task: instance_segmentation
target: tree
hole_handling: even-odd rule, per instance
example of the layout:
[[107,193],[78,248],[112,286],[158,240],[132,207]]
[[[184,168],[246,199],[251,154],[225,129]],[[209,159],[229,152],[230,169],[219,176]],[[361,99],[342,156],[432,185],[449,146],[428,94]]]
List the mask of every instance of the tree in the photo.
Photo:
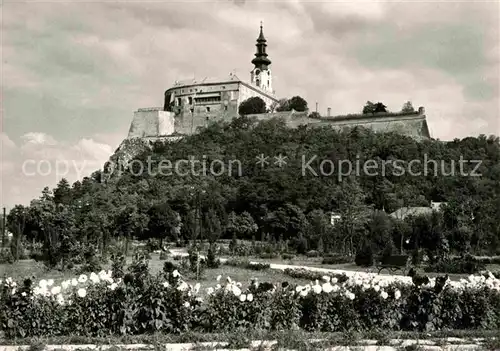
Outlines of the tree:
[[375,105],[374,109],[374,113],[383,113],[388,112],[387,110],[387,106],[386,106],[382,103],[381,102],[377,102]]
[[404,102],[401,112],[406,113],[410,113],[415,111],[415,110],[411,102],[412,101],[407,101],[405,104]]
[[374,113],[375,109],[375,104],[368,100],[364,107],[362,113],[365,114],[370,114]]
[[258,227],[251,215],[246,211],[239,215],[234,212],[229,213],[227,225],[225,229],[227,238],[235,236],[240,239],[244,239],[248,240],[252,238],[257,231]]
[[70,204],[72,199],[71,194],[71,190],[69,182],[64,178],[62,178],[53,192],[54,196],[54,202],[57,204],[61,204],[68,205]]
[[278,112],[289,111],[291,111],[291,106],[290,108],[289,100],[284,98],[283,98],[278,101],[278,104],[275,110]]
[[163,247],[163,240],[167,238],[176,240],[176,234],[180,225],[180,219],[177,213],[171,209],[168,203],[162,202],[163,203],[158,203],[152,206],[148,211],[149,220],[148,225],[148,236],[151,238],[155,238],[160,240],[161,247]]
[[266,105],[264,101],[259,97],[252,97],[248,99],[243,101],[240,105],[238,111],[240,115],[257,114],[265,113],[266,111]]
[[375,103],[375,104],[369,101],[368,100],[363,109],[363,114],[370,114],[387,112],[387,108],[383,103],[379,102]]
[[315,111],[313,112],[311,112],[308,117],[309,118],[317,118],[315,119],[321,118],[321,117],[320,113],[319,113]]
[[300,112],[306,111],[308,109],[308,105],[306,100],[299,96],[295,96],[290,99],[289,100],[288,102],[290,109]]

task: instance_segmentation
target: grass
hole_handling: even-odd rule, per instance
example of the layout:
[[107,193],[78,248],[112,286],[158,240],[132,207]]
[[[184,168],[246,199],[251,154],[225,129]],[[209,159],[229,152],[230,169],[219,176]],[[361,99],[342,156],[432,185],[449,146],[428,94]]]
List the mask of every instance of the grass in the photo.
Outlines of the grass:
[[[0,277],[11,277],[15,279],[21,279],[27,277],[34,277],[35,280],[48,279],[54,279],[55,284],[60,284],[61,281],[75,277],[78,275],[73,271],[48,270],[42,263],[29,259],[19,261],[13,264],[0,264]],[[224,265],[217,269],[206,270],[204,276],[198,281],[210,283],[206,286],[216,286],[215,278],[219,275],[225,277],[229,276],[234,280],[242,282],[247,282],[252,278],[256,278],[260,281],[270,281],[280,283],[284,281],[300,284],[307,283],[307,281],[294,279],[289,278],[278,270],[272,270],[254,271],[241,268],[224,266]],[[299,256],[291,260],[273,259],[247,258],[252,261],[298,266],[304,266],[328,269],[376,273],[375,267],[365,268],[359,267],[352,263],[332,265],[327,265],[321,264],[322,258],[320,257],[308,258],[304,256]],[[149,263],[149,267],[152,274],[156,274],[162,270],[165,260],[159,260],[159,254],[152,253]],[[462,278],[467,278],[470,274],[449,274],[450,279],[454,280],[458,280]],[[500,265],[494,264],[488,264],[487,269],[491,271],[500,271]],[[196,276],[191,274],[187,276],[189,283],[196,282]],[[442,273],[425,273],[432,277],[442,275]],[[132,264],[132,257],[127,257],[127,264]],[[103,265],[103,269],[110,269],[110,264]],[[181,262],[168,259],[177,265]],[[402,275],[402,272],[398,271],[394,275]]]

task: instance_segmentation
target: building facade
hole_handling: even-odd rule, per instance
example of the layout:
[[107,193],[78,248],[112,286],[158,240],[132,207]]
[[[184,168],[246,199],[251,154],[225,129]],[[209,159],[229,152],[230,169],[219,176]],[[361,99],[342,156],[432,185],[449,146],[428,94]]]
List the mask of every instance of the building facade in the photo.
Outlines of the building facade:
[[198,127],[203,127],[212,121],[219,120],[229,120],[238,115],[238,109],[241,102],[252,97],[259,97],[266,103],[266,107],[270,108],[272,104],[278,101],[272,88],[272,75],[269,66],[271,62],[266,51],[267,43],[263,33],[262,23],[259,36],[257,40],[255,58],[251,61],[254,66],[250,74],[250,82],[243,81],[232,72],[228,77],[221,79],[211,79],[176,81],[172,87],[165,91],[163,111],[173,113],[175,133],[184,134],[194,134]]

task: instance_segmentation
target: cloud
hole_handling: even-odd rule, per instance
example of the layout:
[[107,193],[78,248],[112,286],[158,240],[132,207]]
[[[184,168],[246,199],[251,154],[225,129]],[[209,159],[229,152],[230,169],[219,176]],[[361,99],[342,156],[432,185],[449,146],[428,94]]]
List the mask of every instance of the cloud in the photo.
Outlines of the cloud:
[[72,182],[79,180],[102,167],[114,150],[110,145],[98,142],[92,139],[83,138],[75,143],[61,142],[49,135],[39,132],[28,132],[20,138],[21,142],[18,147],[5,133],[1,133],[2,147],[2,165],[1,169],[2,181],[2,189],[0,197],[3,205],[11,206],[16,203],[27,204],[32,198],[37,197],[45,186],[54,187],[63,177]]

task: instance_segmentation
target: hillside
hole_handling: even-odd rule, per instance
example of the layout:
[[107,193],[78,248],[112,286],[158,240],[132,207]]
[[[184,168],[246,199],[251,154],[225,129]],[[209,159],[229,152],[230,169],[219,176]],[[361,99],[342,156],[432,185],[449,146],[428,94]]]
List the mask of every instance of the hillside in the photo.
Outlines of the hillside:
[[[182,238],[187,239],[199,235],[199,222],[204,237],[232,236],[264,238],[267,232],[277,239],[307,240],[309,248],[315,248],[320,237],[332,250],[354,252],[366,238],[382,237],[373,241],[380,250],[384,245],[383,235],[390,235],[398,248],[401,236],[411,236],[412,229],[392,223],[382,211],[390,213],[404,206],[429,206],[430,201],[443,201],[449,203],[436,223],[426,223],[432,244],[437,245],[434,239],[445,240],[451,251],[462,252],[466,249],[478,253],[494,253],[500,249],[500,228],[497,217],[500,206],[500,145],[498,137],[471,137],[446,143],[434,140],[420,141],[393,133],[379,134],[365,128],[337,131],[329,127],[315,128],[301,127],[291,130],[280,120],[258,121],[240,117],[230,123],[216,123],[196,134],[174,142],[159,141],[150,145],[142,144],[126,157],[133,160],[130,169],[109,180],[99,172],[72,185],[62,181],[52,194],[48,189],[24,211],[29,214],[24,233],[29,237],[43,237],[48,225],[61,233],[78,240],[104,245],[114,236],[145,238],[152,237]],[[344,160],[360,163],[360,174],[339,177],[337,170],[331,171],[329,166]],[[481,177],[459,175],[461,157],[466,160],[482,160],[477,171]],[[324,229],[328,211],[340,212],[343,221],[333,231]],[[206,162],[206,175],[199,164],[192,169],[186,161],[175,168],[176,161],[192,158]],[[429,175],[401,175],[401,168],[415,172],[427,170]],[[475,162],[463,165],[463,173],[471,173],[476,167]],[[390,160],[400,160],[386,167],[385,177],[381,173],[381,164]],[[261,154],[269,157],[265,166],[255,164]],[[273,164],[281,153],[286,164]],[[371,160],[371,166],[363,172],[363,161]],[[409,245],[425,245],[425,237]],[[411,160],[432,160],[425,166]],[[374,164],[379,166],[379,175],[373,175]],[[163,175],[158,174],[159,166],[163,160]],[[214,172],[221,175],[209,174],[212,161]],[[456,175],[449,175],[452,167]],[[231,163],[233,174],[228,174]],[[347,166],[344,161],[343,173]]]

